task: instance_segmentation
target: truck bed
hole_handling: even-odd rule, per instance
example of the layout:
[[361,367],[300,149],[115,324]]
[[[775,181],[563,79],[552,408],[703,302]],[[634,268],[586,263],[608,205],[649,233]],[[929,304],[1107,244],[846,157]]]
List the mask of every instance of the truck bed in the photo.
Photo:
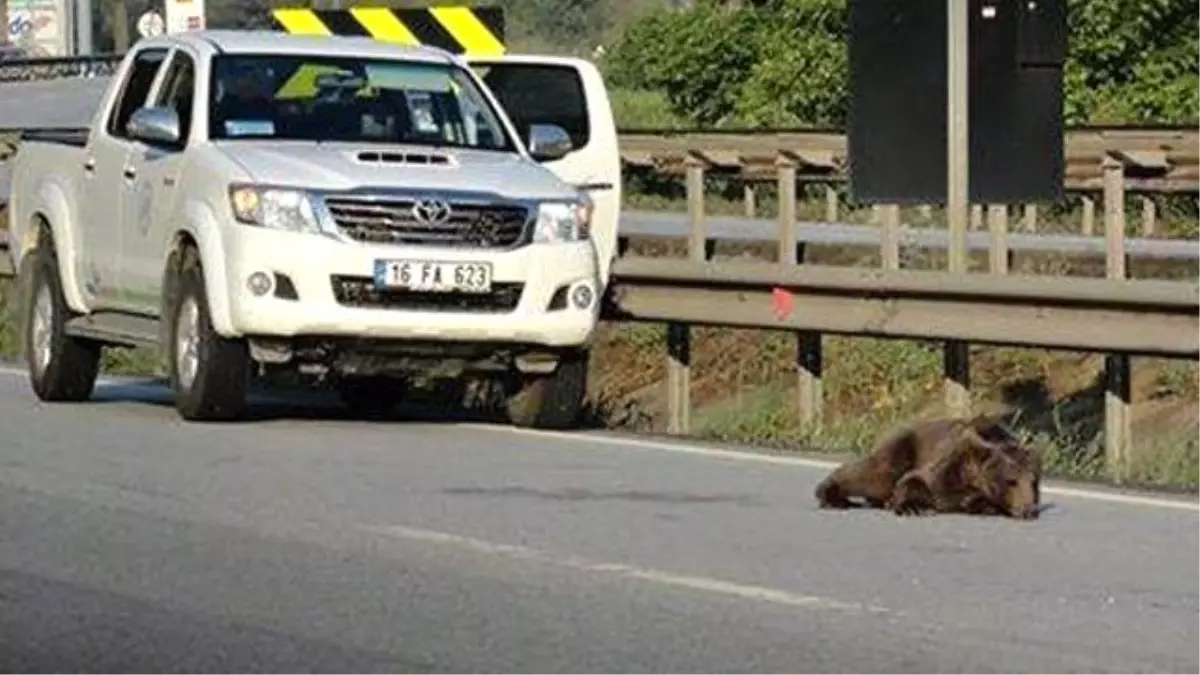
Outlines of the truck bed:
[[[74,200],[82,184],[87,130],[44,130],[23,135],[19,151],[3,165],[11,175],[10,185],[0,186],[0,203],[9,197],[8,202],[4,207],[8,218],[8,243],[10,247],[21,238],[33,214],[27,210],[31,207],[18,199],[14,201],[11,197],[15,195],[33,195],[36,186],[45,181],[53,182],[67,197],[68,201]],[[11,259],[13,253],[11,249],[0,254]]]

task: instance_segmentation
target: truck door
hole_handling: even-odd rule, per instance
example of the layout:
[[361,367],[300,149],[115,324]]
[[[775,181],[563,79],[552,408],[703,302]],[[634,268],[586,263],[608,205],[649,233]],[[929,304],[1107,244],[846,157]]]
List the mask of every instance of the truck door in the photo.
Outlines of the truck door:
[[103,307],[126,308],[128,299],[121,299],[122,253],[126,198],[134,183],[128,162],[134,145],[126,130],[126,125],[134,112],[144,105],[169,51],[165,48],[145,48],[136,54],[107,113],[96,121],[85,155],[83,201],[87,211],[78,215],[83,246],[84,282],[89,294],[96,298],[97,305]]
[[174,218],[180,193],[178,189],[192,124],[196,81],[196,57],[186,49],[177,46],[173,51],[160,85],[151,94],[154,106],[171,108],[179,115],[181,139],[175,144],[134,142],[126,164],[134,173],[133,183],[128,192],[123,210],[122,276],[121,287],[130,309],[145,314],[157,314],[160,308],[161,288],[165,252],[178,224]]
[[527,143],[531,124],[555,124],[566,130],[572,141],[573,149],[566,156],[542,163],[565,181],[586,190],[594,202],[592,237],[599,255],[602,283],[607,284],[612,260],[615,254],[621,203],[621,169],[617,132],[606,87],[597,68],[587,60],[542,56],[509,55],[468,57],[467,61],[493,93],[512,121],[523,143]]

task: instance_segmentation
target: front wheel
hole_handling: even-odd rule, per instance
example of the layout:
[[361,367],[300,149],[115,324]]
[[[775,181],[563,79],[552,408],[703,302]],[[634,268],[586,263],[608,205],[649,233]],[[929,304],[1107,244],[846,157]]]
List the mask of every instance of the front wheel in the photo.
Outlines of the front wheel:
[[62,292],[57,258],[50,242],[43,242],[22,262],[20,284],[24,297],[23,317],[25,357],[32,389],[40,400],[48,402],[80,402],[90,398],[97,379],[101,355],[101,345],[93,341],[68,336],[64,328],[71,314]]
[[175,393],[175,404],[180,416],[189,421],[235,420],[243,416],[247,407],[250,361],[246,340],[224,338],[215,331],[212,325],[201,266],[195,251],[190,251],[185,255],[176,291],[169,301],[170,339],[168,343],[170,380]]
[[562,356],[555,370],[551,374],[519,375],[515,390],[507,398],[505,407],[510,421],[517,427],[541,429],[567,429],[576,425],[582,413],[586,392],[588,365],[588,352],[581,350],[567,353]]

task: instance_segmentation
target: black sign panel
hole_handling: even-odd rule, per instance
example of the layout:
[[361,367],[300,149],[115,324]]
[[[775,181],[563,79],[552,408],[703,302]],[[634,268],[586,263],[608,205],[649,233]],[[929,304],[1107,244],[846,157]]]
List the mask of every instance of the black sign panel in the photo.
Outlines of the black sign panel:
[[[947,0],[850,0],[850,116],[848,130],[851,193],[862,203],[944,203],[946,196]],[[1059,200],[1063,194],[1062,63],[1066,46],[1065,0],[962,0],[970,3],[969,46],[969,200],[974,203],[1003,203]]]

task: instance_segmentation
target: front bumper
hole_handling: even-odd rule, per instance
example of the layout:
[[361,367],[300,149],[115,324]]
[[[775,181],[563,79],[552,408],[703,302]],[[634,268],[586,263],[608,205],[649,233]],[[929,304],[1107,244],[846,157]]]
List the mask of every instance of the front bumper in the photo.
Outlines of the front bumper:
[[[470,249],[361,244],[318,235],[293,233],[246,226],[233,226],[226,253],[226,280],[231,324],[238,335],[273,337],[318,336],[430,341],[519,343],[552,347],[581,347],[591,341],[597,322],[600,297],[596,252],[591,242],[527,245],[511,250]],[[485,296],[425,293],[377,293],[370,284],[376,258],[491,263],[493,271],[493,292]],[[572,291],[580,285],[590,288],[591,304],[579,308],[572,300]],[[252,291],[250,278],[258,272],[271,280],[269,291]]]

